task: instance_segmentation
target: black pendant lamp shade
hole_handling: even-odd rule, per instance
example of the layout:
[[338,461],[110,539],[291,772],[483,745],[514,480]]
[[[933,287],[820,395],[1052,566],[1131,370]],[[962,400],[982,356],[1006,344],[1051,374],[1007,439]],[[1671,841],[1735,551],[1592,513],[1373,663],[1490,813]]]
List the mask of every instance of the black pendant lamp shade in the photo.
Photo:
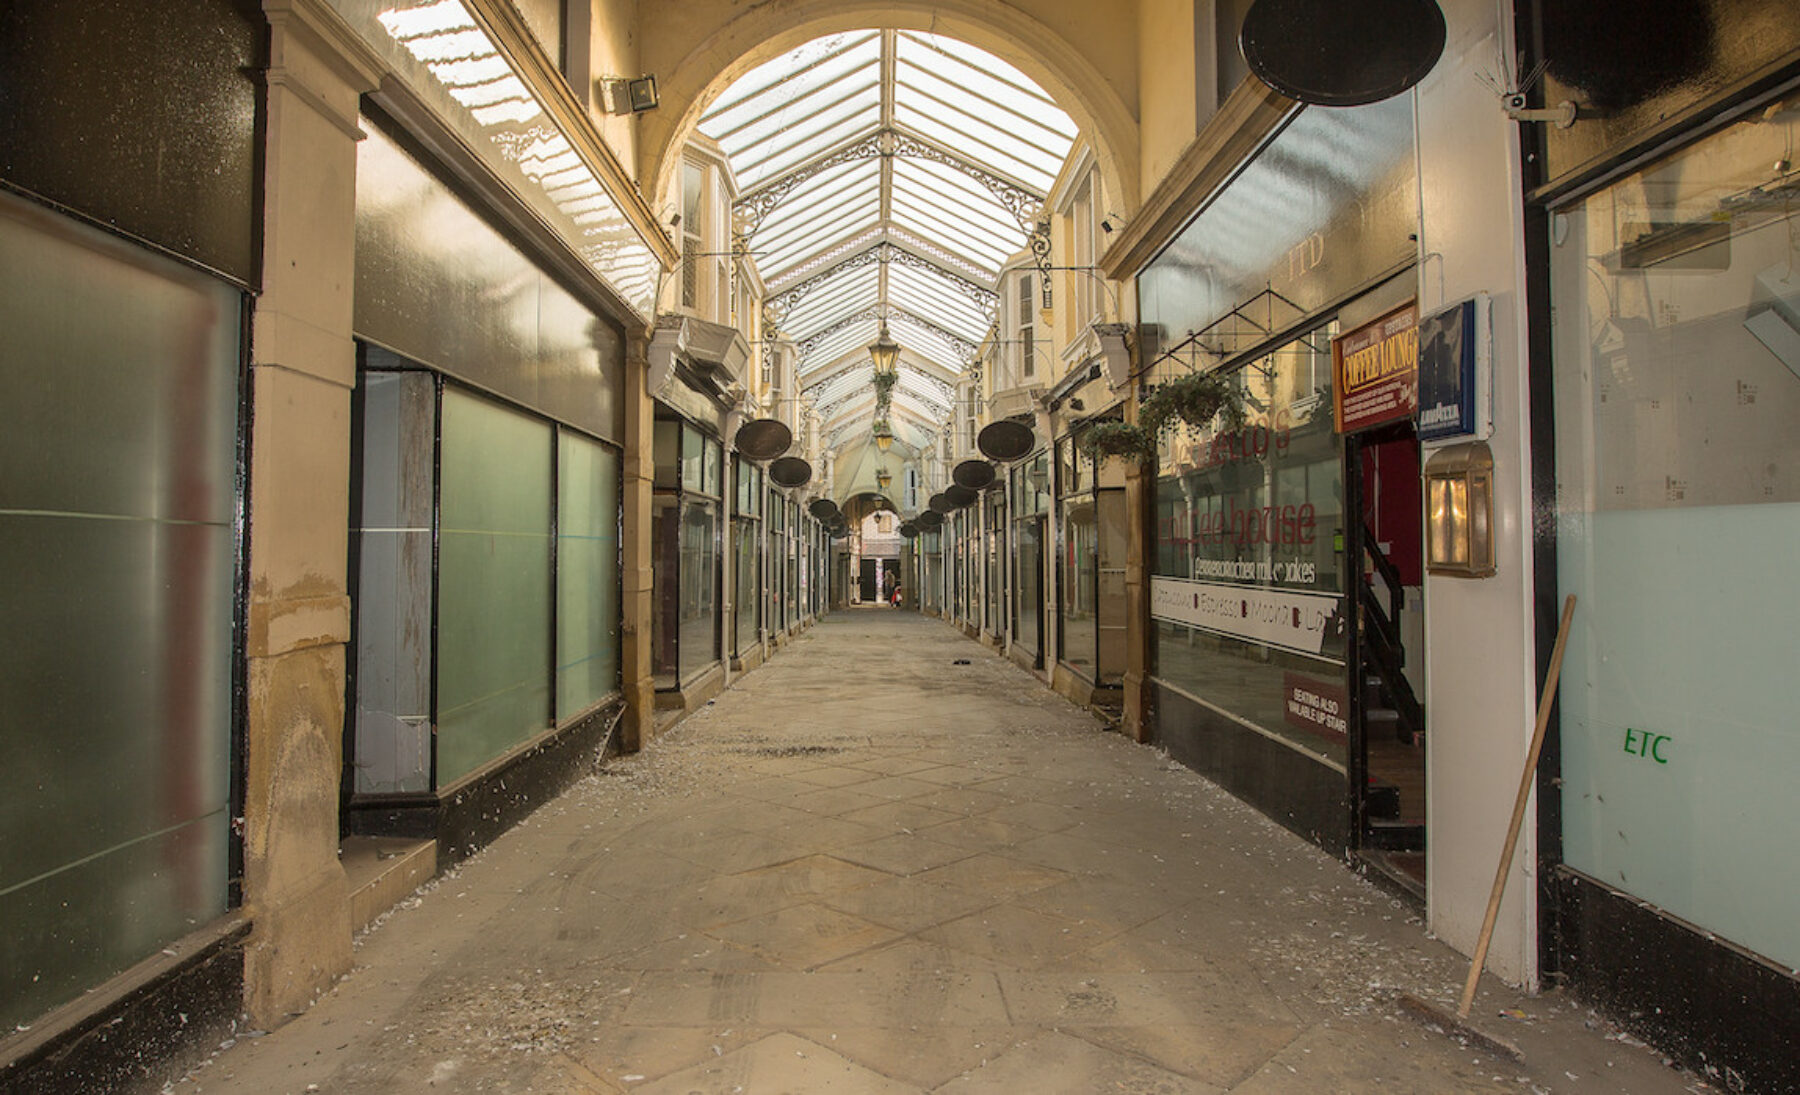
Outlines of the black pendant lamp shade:
[[1368,104],[1398,95],[1417,84],[1432,70],[1446,44],[1446,19],[1433,0],[1255,0],[1241,24],[1240,47],[1251,72],[1276,91],[1302,103],[1339,107]]
[[811,465],[804,459],[797,457],[781,457],[770,464],[768,470],[769,478],[778,486],[786,488],[796,488],[804,485],[810,480],[812,473]]
[[992,484],[996,478],[996,471],[992,463],[986,460],[971,460],[960,462],[952,471],[952,478],[956,484],[970,489],[979,491]]
[[928,510],[941,514],[946,514],[953,511],[956,507],[949,501],[945,494],[940,492],[930,496],[927,502]]
[[792,432],[786,424],[776,419],[755,419],[743,424],[735,434],[734,443],[738,452],[749,459],[760,462],[772,459],[787,451],[792,443]]
[[834,500],[827,498],[818,498],[809,503],[808,509],[812,516],[821,521],[830,521],[839,515],[839,508]]
[[900,525],[899,530],[899,534],[903,537],[909,539],[916,538],[919,534],[919,528],[912,522],[907,522]]
[[928,510],[918,515],[915,522],[920,529],[931,530],[941,527],[944,519],[943,514],[934,510]]
[[977,436],[977,446],[984,455],[995,461],[1008,462],[1018,459],[1030,453],[1036,445],[1035,436],[1030,426],[1011,420],[1000,420],[985,426]]
[[945,488],[944,496],[954,509],[964,508],[975,503],[980,497],[977,491],[958,484],[953,484]]

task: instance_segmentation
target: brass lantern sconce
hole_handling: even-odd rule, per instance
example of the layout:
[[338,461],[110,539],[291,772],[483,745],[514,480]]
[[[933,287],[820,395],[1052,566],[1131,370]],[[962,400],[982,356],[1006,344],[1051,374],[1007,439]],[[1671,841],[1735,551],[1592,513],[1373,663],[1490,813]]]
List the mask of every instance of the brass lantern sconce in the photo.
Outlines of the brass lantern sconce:
[[1432,574],[1476,578],[1496,574],[1494,537],[1493,458],[1487,443],[1477,441],[1448,446],[1432,454],[1424,467],[1427,569]]

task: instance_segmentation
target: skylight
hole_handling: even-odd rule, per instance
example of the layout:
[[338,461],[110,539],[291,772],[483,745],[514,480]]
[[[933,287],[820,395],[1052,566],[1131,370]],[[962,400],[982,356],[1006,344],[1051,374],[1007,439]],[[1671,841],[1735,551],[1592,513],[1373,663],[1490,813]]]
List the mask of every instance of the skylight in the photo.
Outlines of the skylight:
[[868,429],[873,406],[866,349],[884,317],[903,349],[893,417],[904,438],[922,439],[950,411],[950,383],[962,372],[994,317],[996,280],[1003,263],[1027,248],[1045,197],[1077,137],[1074,123],[1036,84],[1016,68],[966,43],[921,32],[864,30],[819,38],[751,71],[733,83],[710,107],[699,127],[725,149],[741,190],[736,219],[765,283],[780,336],[801,345],[800,382],[817,399],[832,437]]

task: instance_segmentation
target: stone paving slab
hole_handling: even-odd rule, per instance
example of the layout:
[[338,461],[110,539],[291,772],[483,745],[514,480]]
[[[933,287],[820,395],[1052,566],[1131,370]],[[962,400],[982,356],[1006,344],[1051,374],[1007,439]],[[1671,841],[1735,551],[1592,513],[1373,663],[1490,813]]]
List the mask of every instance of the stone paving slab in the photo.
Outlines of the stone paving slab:
[[1442,999],[1460,984],[1465,960],[1428,938],[1416,912],[1158,752],[1125,741],[1012,664],[946,626],[911,614],[869,610],[836,613],[638,755],[610,765],[382,918],[358,943],[356,970],[303,1015],[271,1034],[242,1037],[171,1090],[230,1093],[556,1092],[1145,1093],[1505,1092],[1658,1095],[1705,1090],[1573,1003],[1552,995],[1530,999],[1487,981],[1476,1021],[1526,1046],[1526,1063],[1502,1065],[1397,1015],[1391,997],[1403,988]]

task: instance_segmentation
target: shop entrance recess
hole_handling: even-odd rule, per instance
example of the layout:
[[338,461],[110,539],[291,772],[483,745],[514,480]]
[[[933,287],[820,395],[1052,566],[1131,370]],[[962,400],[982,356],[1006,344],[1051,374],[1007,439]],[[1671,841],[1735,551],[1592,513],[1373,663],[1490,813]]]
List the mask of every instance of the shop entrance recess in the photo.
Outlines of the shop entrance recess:
[[1346,528],[1344,550],[1355,602],[1346,644],[1350,699],[1348,770],[1352,816],[1350,830],[1355,855],[1423,897],[1425,881],[1425,718],[1418,696],[1423,692],[1422,589],[1422,515],[1419,442],[1412,422],[1402,422],[1345,437]]

